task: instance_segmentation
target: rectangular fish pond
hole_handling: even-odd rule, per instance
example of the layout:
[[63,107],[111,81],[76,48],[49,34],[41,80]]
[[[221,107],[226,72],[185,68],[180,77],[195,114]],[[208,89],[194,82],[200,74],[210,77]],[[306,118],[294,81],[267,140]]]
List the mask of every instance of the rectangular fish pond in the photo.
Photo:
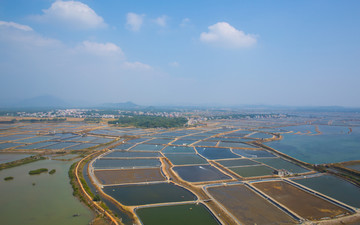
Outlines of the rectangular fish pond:
[[342,215],[351,213],[343,208],[342,208],[314,195],[304,191],[292,185],[282,181],[271,181],[269,182],[265,182],[253,183],[253,185],[260,190],[302,217],[309,220],[319,220],[323,218],[333,218]]
[[113,157],[118,158],[127,158],[144,157],[161,157],[162,155],[160,153],[156,152],[138,152],[120,151],[114,151],[102,157],[105,158]]
[[131,151],[151,151],[158,152],[162,150],[165,146],[163,145],[147,144],[139,144],[129,150]]
[[153,158],[155,159],[110,159],[102,158],[96,160],[93,165],[95,169],[115,169],[136,168],[143,168],[160,167],[161,163],[159,159]]
[[228,142],[222,141],[219,143],[219,147],[224,147],[239,148],[253,148],[255,147],[242,142]]
[[319,192],[338,200],[356,208],[360,208],[360,187],[357,186],[347,181],[332,175],[324,175],[302,179],[293,179],[292,181],[300,184]]
[[100,182],[105,185],[110,185],[128,183],[148,182],[161,181],[165,181],[166,178],[163,175],[160,168],[148,168],[144,169],[132,169],[110,170],[96,170],[94,171],[95,175]]
[[103,189],[104,192],[123,204],[130,206],[151,204],[160,203],[173,202],[194,201],[198,199],[193,193],[186,189],[172,183],[155,183],[157,184],[135,185],[106,186]]
[[255,158],[272,157],[276,157],[275,155],[267,151],[263,150],[255,150],[257,149],[252,150],[238,149],[233,149],[232,151],[235,153],[240,155],[244,157],[251,158]]
[[230,176],[226,175],[216,168],[210,165],[198,165],[196,166],[176,166],[172,168],[183,180],[191,182],[203,182],[208,181],[227,180],[232,179]]
[[140,219],[143,225],[198,225],[202,224],[211,225],[221,225],[217,220],[206,207],[202,204],[181,204],[179,205],[175,205],[155,207],[146,207],[137,209],[136,213]]
[[206,160],[198,155],[196,154],[165,154],[166,157],[170,160],[173,165],[191,165],[204,164],[208,164],[207,160]]
[[169,146],[165,147],[162,151],[162,153],[195,153],[195,151],[193,147],[183,146]]
[[284,169],[295,174],[298,173],[304,173],[309,172],[309,170],[281,158],[264,158],[260,159],[254,159],[254,160],[265,164],[276,169]]
[[222,148],[196,147],[197,150],[199,154],[200,154],[206,158],[211,160],[214,159],[219,159],[236,158],[240,158],[242,157],[231,152],[229,148]]
[[268,176],[273,175],[274,169],[264,165],[254,165],[252,166],[247,166],[231,167],[227,168],[229,169],[242,177],[251,177]]
[[255,165],[259,165],[259,163],[248,159],[233,159],[231,160],[221,160],[215,161],[218,163],[226,167],[233,167],[242,166]]
[[251,225],[256,224],[260,225],[261,224],[267,225],[268,224],[293,224],[296,222],[294,219],[264,198],[260,196],[249,188],[242,184],[235,185],[219,186],[212,187],[208,187],[207,191],[237,219],[242,224]]

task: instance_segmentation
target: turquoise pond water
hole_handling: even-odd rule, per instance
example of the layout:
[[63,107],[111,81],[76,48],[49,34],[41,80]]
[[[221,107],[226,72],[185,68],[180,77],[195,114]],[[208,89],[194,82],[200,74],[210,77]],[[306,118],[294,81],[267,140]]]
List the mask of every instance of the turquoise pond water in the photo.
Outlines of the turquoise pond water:
[[[284,138],[279,141],[269,142],[265,144],[277,150],[302,161],[314,164],[330,163],[354,160],[360,160],[360,127],[353,127],[351,134],[348,127],[328,126],[319,126],[320,131],[324,134],[316,135],[305,135],[283,134]],[[314,126],[310,126],[309,130]]]

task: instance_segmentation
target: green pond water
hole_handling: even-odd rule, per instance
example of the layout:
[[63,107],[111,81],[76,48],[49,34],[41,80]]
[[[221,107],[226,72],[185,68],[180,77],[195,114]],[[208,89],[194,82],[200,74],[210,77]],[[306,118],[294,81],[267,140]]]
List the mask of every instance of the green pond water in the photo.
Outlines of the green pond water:
[[[80,225],[88,224],[92,220],[93,216],[92,212],[84,205],[77,200],[72,194],[73,190],[69,183],[68,172],[69,168],[73,162],[69,162],[50,160],[42,160],[36,162],[0,171],[0,191],[2,194],[0,208],[0,212],[1,224],[12,225],[24,224],[29,225],[61,225],[65,224]],[[28,171],[40,168],[48,168],[49,170],[56,169],[56,173],[52,175],[45,173],[38,175],[28,175]],[[15,180],[9,181],[3,181],[6,176],[13,176]],[[74,214],[78,214],[81,216],[73,217]]]
[[220,224],[209,211],[204,205],[200,204],[199,205],[193,204],[186,204],[182,205],[176,205],[168,206],[154,207],[142,208],[135,211],[140,218],[141,222],[145,225],[191,225],[197,225],[201,224],[212,225],[216,225]]
[[277,150],[302,161],[314,164],[331,163],[355,160],[360,160],[360,127],[352,128],[353,132],[349,134],[346,132],[349,128],[329,126],[319,126],[320,131],[324,133],[320,135],[305,135],[283,134],[284,138],[279,141],[269,142],[265,144]]
[[302,179],[294,179],[294,181],[305,186],[338,200],[355,207],[360,208],[360,187],[356,186],[355,185],[340,178],[330,175],[323,175],[321,176]]

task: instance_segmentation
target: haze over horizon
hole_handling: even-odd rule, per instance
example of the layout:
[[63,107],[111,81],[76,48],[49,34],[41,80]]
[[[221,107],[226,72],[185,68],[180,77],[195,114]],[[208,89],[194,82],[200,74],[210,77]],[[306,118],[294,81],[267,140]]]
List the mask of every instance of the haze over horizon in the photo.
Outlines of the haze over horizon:
[[66,101],[85,102],[91,104],[132,101],[140,105],[183,104],[212,104],[233,105],[252,104],[303,106],[337,106],[360,107],[360,87],[360,43],[360,1],[354,1],[247,1],[183,1],[179,2],[145,1],[104,1],[84,0],[80,1],[18,0],[0,0],[0,75],[1,79],[0,102],[9,102],[44,95],[53,95]]

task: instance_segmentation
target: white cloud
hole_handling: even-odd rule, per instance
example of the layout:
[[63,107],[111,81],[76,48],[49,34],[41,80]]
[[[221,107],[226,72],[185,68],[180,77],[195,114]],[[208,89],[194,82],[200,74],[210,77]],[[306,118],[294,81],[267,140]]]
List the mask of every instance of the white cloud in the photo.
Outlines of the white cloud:
[[191,22],[189,18],[184,18],[181,23],[180,25],[181,27],[185,27],[189,25]]
[[155,19],[155,23],[160,26],[163,27],[165,27],[167,25],[167,21],[168,17],[165,15],[163,15]]
[[125,69],[138,70],[151,70],[152,68],[151,66],[140,62],[124,62],[123,66]]
[[58,0],[53,3],[49,9],[43,10],[44,14],[39,16],[34,17],[41,21],[46,22],[55,22],[63,24],[73,28],[84,29],[98,28],[106,26],[102,17],[96,14],[96,12],[87,5],[83,3],[76,1],[66,1]]
[[113,43],[102,43],[87,41],[83,41],[77,48],[77,50],[82,50],[92,54],[99,55],[115,55],[122,56],[124,55],[120,47]]
[[30,27],[29,26],[20,24],[13,22],[0,21],[0,27],[3,27],[14,28],[25,31],[32,31],[34,30]]
[[17,46],[23,48],[31,48],[46,47],[58,47],[62,45],[61,42],[55,39],[43,37],[43,36],[37,33],[29,26],[15,23],[14,22],[0,21],[0,42],[9,43],[7,44],[13,43]]
[[208,26],[209,31],[201,33],[200,38],[200,40],[206,43],[208,43],[220,46],[230,48],[236,48],[249,47],[254,45],[257,41],[255,35],[250,34],[246,34],[242,31],[235,28],[229,24],[225,22],[219,22],[209,27]]
[[143,23],[143,19],[145,15],[143,13],[142,15],[133,13],[132,13],[131,12],[127,14],[126,19],[126,24],[127,28],[133,31],[139,31]]
[[174,61],[175,62],[171,62],[170,61],[169,66],[175,67],[179,67],[180,64],[178,62]]

